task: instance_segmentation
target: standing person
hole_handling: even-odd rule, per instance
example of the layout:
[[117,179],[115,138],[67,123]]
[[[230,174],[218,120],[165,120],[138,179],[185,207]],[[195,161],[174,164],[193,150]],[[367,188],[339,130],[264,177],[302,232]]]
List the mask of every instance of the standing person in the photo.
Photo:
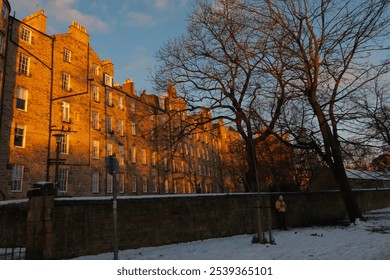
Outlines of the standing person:
[[279,228],[282,229],[287,230],[285,215],[287,207],[287,206],[282,195],[280,195],[278,199],[275,203],[275,208],[277,212],[278,216],[279,224]]

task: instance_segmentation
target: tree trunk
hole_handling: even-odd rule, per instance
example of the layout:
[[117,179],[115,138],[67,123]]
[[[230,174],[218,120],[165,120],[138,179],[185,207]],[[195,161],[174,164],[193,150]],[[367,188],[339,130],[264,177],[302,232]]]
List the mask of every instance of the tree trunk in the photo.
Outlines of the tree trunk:
[[354,223],[357,218],[363,219],[363,217],[359,207],[354,197],[351,189],[349,183],[344,164],[343,156],[341,151],[341,147],[337,137],[337,132],[333,133],[321,108],[315,99],[311,99],[311,104],[317,117],[318,121],[320,125],[320,129],[323,140],[325,151],[324,158],[327,163],[332,170],[333,175],[338,188],[341,192],[345,206],[347,212],[349,217],[350,222]]
[[332,167],[333,176],[338,187],[341,192],[343,199],[349,218],[350,222],[355,223],[356,219],[364,219],[362,215],[361,211],[356,201],[352,191],[350,187],[349,182],[343,162],[341,152],[340,145],[334,142],[331,148],[332,150],[334,163]]
[[258,185],[257,175],[257,171],[256,164],[257,164],[256,155],[253,142],[252,139],[246,139],[245,141],[246,149],[245,147],[246,155],[246,160],[248,167],[248,169],[245,176],[245,192],[255,192],[260,190],[260,188]]

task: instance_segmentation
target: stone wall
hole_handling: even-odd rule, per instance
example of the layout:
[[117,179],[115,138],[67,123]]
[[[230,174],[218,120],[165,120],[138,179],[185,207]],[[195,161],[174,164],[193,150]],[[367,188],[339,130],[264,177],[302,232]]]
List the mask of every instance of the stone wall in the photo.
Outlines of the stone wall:
[[0,202],[0,248],[9,247],[26,247],[26,239],[27,217],[27,201],[17,201],[10,203],[4,204],[4,202]]
[[[120,250],[140,247],[153,246],[243,234],[250,234],[256,232],[256,204],[257,194],[214,194],[216,195],[151,196],[120,198],[118,202],[118,226],[119,246]],[[93,199],[84,198],[56,198],[54,202],[52,230],[53,234],[53,248],[52,252],[55,259],[68,259],[83,255],[90,255],[113,251],[112,240],[113,227],[112,202],[109,197]],[[287,222],[289,227],[307,226],[315,224],[323,224],[346,218],[346,214],[341,196],[338,191],[323,192],[291,193],[283,194],[288,205]],[[9,235],[12,227],[25,230],[27,210],[26,204],[0,204],[1,220],[0,232],[1,240],[0,247],[4,246],[5,237]],[[367,191],[361,190],[353,192],[363,212],[375,209],[390,207],[390,189]],[[273,227],[277,226],[273,204],[279,194],[271,194],[271,196],[261,195],[262,214],[266,214],[270,201]],[[25,237],[20,239],[21,245],[26,244]]]

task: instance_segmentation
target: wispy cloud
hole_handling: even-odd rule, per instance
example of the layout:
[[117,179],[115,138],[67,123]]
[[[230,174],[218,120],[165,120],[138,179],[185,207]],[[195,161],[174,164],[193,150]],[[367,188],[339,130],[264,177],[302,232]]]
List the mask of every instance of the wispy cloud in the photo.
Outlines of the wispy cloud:
[[155,20],[153,16],[144,13],[136,12],[128,12],[127,15],[126,22],[128,26],[139,27],[139,26],[146,27],[150,27],[155,26],[157,22]]
[[150,54],[148,54],[148,50],[143,47],[137,47],[133,50],[135,51],[130,55],[129,60],[133,62],[133,63],[126,66],[124,70],[131,71],[141,71],[139,70],[145,71],[153,64],[153,60]]
[[170,9],[174,7],[183,7],[188,4],[188,0],[147,0],[149,4],[150,4],[157,9],[161,10],[165,10]]
[[[94,30],[106,32],[109,28],[109,25],[107,23],[95,16],[82,12],[75,7],[78,0],[33,0],[29,1],[23,0],[13,0],[11,4],[14,11],[28,15],[41,9],[44,9],[46,14],[49,18],[59,22],[69,24],[73,20],[88,28],[90,30]],[[53,29],[50,26],[49,29]]]
[[71,6],[75,4],[76,0],[52,0],[47,3],[47,11],[48,15],[53,17],[60,21],[64,22],[68,22],[73,20],[81,24],[89,29],[97,30],[105,32],[109,29],[108,24],[97,17],[93,15],[89,15],[85,13],[83,13],[77,9]]

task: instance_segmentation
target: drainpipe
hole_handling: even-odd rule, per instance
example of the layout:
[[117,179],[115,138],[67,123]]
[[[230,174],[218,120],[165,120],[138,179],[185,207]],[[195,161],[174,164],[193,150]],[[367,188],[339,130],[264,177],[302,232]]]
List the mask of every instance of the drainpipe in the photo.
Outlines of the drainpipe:
[[[5,39],[6,45],[4,53],[4,58],[5,56],[4,62],[1,91],[2,91],[0,103],[0,136],[1,134],[2,129],[3,113],[4,103],[5,79],[7,71],[8,56],[9,44],[9,39],[13,34],[13,18],[9,15],[6,29],[7,31],[6,37]],[[11,19],[12,20],[12,24],[10,24]]]
[[52,126],[52,112],[53,100],[54,80],[54,50],[56,37],[54,35],[52,38],[52,44],[51,65],[51,69],[50,67],[51,73],[50,96],[49,117],[48,137],[47,152],[47,157],[46,176],[46,181],[49,181],[50,177],[50,156],[51,146]]

